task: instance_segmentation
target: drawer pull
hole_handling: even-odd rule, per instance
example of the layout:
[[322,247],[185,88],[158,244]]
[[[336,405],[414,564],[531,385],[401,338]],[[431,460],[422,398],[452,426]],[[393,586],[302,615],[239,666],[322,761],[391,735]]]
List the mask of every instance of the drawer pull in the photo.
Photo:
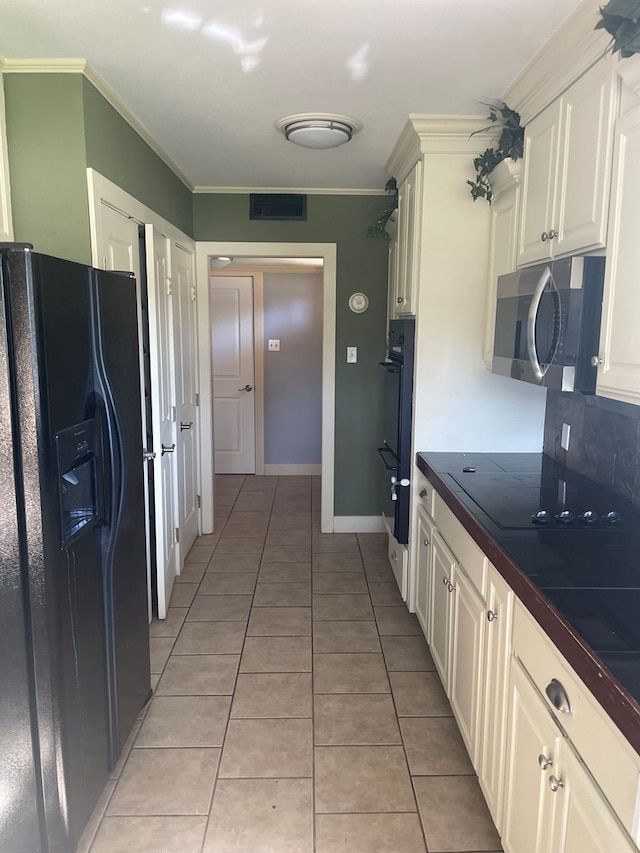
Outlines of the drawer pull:
[[544,755],[543,753],[538,756],[538,763],[542,771],[546,770],[553,765],[553,759]]
[[492,622],[496,620],[498,615],[497,613],[491,610],[490,609],[487,613],[487,618],[489,622]]
[[456,588],[456,586],[449,581],[448,580],[447,585],[449,593],[452,593]]
[[429,540],[425,538],[423,541],[423,545],[426,547],[430,546],[429,545]]
[[442,581],[444,586],[447,586],[449,582],[447,577],[445,576],[444,575]]
[[426,489],[424,488],[422,488],[419,493],[419,497],[423,499],[425,499],[426,498],[428,494]]
[[564,787],[565,782],[561,779],[559,779],[553,775],[551,775],[548,780],[549,786],[552,792],[556,792],[560,789]]
[[572,715],[572,710],[570,701],[567,693],[561,682],[554,678],[550,681],[545,690],[547,696],[554,707],[563,714]]

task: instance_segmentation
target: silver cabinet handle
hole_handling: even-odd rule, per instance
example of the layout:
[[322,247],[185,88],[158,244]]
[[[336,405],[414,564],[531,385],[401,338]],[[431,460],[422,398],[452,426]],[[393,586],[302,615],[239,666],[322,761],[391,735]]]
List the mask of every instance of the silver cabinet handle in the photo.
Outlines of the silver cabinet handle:
[[560,681],[554,678],[550,682],[544,690],[551,703],[557,710],[566,715],[572,715],[572,710],[570,701],[566,690]]
[[565,782],[561,779],[559,779],[553,775],[551,775],[548,780],[549,786],[552,792],[556,792],[560,789],[564,787]]
[[543,243],[549,239],[549,236],[547,232],[545,231],[543,231],[540,238]]
[[398,297],[397,298],[397,303],[400,304],[403,302],[403,298],[400,296]]
[[554,228],[550,229],[547,235],[549,240],[555,239],[555,238],[559,236],[557,231]]
[[448,581],[447,584],[448,589],[449,593],[451,593],[456,589],[455,585]]
[[420,498],[425,499],[427,496],[427,490],[424,488],[420,490],[419,495]]
[[495,621],[497,618],[497,613],[491,610],[490,609],[487,613],[487,619],[490,623],[491,622]]
[[443,585],[447,586],[449,582],[447,577],[445,576],[443,576],[442,583],[443,581]]
[[597,367],[603,364],[603,358],[600,357],[596,355],[594,355],[593,357],[592,355],[590,362],[592,367]]
[[150,461],[156,458],[156,453],[152,451],[145,451],[147,450],[143,451],[143,460],[146,461]]
[[171,453],[175,451],[175,443],[173,443],[173,444],[169,446],[162,444],[162,450],[161,455],[163,456],[167,453]]
[[538,757],[538,763],[542,771],[546,770],[553,765],[553,759],[550,757],[548,757],[541,753]]
[[242,388],[236,389],[240,392],[249,392],[253,390],[252,386],[249,383]]
[[423,541],[423,545],[426,547],[430,546],[429,545],[429,540],[425,538]]
[[186,422],[181,422],[180,424],[180,428],[181,432],[184,431],[191,430],[193,426],[193,422],[185,423]]

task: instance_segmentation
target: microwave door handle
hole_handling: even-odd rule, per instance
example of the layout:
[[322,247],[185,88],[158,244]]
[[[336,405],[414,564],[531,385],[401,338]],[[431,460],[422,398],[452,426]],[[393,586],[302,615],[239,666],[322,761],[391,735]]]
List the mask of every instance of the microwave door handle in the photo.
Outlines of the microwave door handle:
[[538,282],[534,290],[528,314],[527,323],[527,348],[529,357],[536,380],[540,383],[544,376],[544,372],[541,367],[536,349],[535,334],[536,320],[542,296],[545,288],[552,279],[552,275],[550,266],[546,266],[542,273]]

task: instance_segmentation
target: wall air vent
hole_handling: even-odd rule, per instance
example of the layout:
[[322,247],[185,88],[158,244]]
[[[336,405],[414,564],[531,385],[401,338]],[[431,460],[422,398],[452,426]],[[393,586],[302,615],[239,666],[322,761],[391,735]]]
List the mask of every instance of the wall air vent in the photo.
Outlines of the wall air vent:
[[303,194],[250,194],[250,220],[278,220],[307,221],[307,196]]

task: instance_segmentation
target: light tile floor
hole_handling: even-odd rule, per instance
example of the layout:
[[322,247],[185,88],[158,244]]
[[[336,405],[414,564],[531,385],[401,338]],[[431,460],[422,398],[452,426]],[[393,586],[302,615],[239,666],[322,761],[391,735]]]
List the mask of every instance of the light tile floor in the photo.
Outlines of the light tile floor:
[[151,624],[151,657],[155,691],[128,751],[104,792],[101,819],[96,815],[80,846],[87,853],[393,853],[500,851],[500,844],[418,623],[402,603],[386,557],[386,536],[378,534],[323,535],[319,531],[320,478],[220,476],[216,478],[217,533],[199,537],[176,584],[167,620]]

